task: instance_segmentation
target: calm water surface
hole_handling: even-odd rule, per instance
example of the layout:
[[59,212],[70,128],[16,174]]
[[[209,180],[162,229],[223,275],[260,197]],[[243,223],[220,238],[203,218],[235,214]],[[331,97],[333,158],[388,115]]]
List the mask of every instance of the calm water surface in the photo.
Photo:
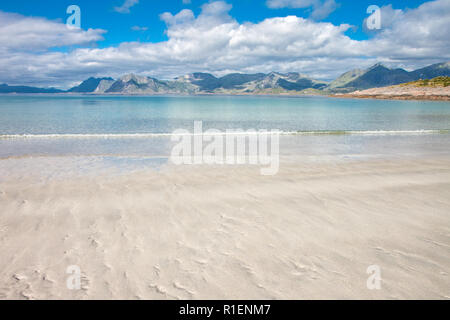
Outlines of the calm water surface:
[[[152,136],[152,134],[169,134],[175,130],[182,128],[192,131],[194,121],[203,121],[203,129],[280,130],[286,132],[317,132],[321,135],[289,136],[282,137],[280,142],[282,153],[314,155],[408,154],[447,153],[450,145],[450,135],[444,132],[450,128],[450,103],[429,101],[398,101],[343,99],[320,97],[294,97],[186,96],[148,96],[144,97],[106,96],[17,96],[5,95],[0,97],[0,157],[43,155],[105,155],[168,156],[172,145],[168,137]],[[358,134],[343,135],[344,131],[359,131]]]

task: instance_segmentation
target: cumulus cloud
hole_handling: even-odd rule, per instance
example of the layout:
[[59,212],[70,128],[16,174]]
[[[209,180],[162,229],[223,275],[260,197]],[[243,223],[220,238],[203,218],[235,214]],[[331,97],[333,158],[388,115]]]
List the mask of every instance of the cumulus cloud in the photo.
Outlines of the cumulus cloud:
[[139,0],[125,0],[125,1],[122,5],[118,7],[114,7],[114,10],[119,13],[130,13],[130,8],[139,3]]
[[68,28],[65,23],[34,17],[26,17],[19,14],[0,12],[0,81],[19,84],[22,83],[32,83],[36,82],[57,84],[61,83],[59,76],[55,73],[55,75],[49,75],[54,71],[63,73],[61,68],[70,67],[71,63],[68,58],[71,54],[53,51],[56,48],[63,48],[86,45],[92,43],[103,40],[103,35],[107,31],[100,29],[92,29],[86,30],[75,28]]
[[435,60],[445,60],[450,58],[450,41],[448,35],[448,30],[450,30],[450,1],[446,0],[440,0],[424,3],[417,9],[408,10],[404,11],[400,10],[394,10],[390,5],[381,8],[381,25],[382,27],[375,37],[365,44],[372,55],[392,60],[412,60],[416,59]]
[[103,40],[102,34],[107,31],[98,29],[90,29],[86,31],[81,29],[73,28],[69,28],[64,24],[60,22],[52,21],[42,18],[26,17],[19,14],[0,12],[0,44],[1,50],[20,50],[18,51],[29,50],[40,51],[55,47],[78,45],[83,45],[92,42]]
[[196,18],[195,17],[192,11],[187,9],[184,9],[177,14],[175,15],[170,14],[172,13],[167,12],[163,13],[160,15],[160,19],[162,20],[169,26],[180,24],[183,24],[187,22],[192,21]]
[[314,6],[314,8],[310,16],[314,19],[319,20],[323,19],[327,17],[339,7],[339,5],[334,1],[336,0],[325,0],[324,2],[319,5]]
[[323,19],[327,17],[340,6],[333,0],[267,0],[267,6],[274,9],[287,7],[292,8],[311,8],[311,18],[318,20]]
[[[196,71],[211,72],[219,75],[231,72],[266,72],[275,71],[288,72],[293,71],[305,73],[317,78],[332,79],[353,67],[367,67],[378,61],[401,65],[411,68],[442,61],[450,60],[450,43],[446,32],[449,28],[450,3],[446,0],[427,2],[416,9],[395,12],[396,18],[388,20],[381,31],[368,40],[361,41],[352,39],[345,33],[352,26],[345,24],[339,25],[293,16],[269,18],[257,23],[239,23],[229,15],[232,6],[222,1],[211,2],[204,5],[200,14],[196,15],[190,10],[183,10],[177,13],[163,13],[160,17],[167,25],[168,40],[156,43],[135,42],[123,43],[117,47],[97,48],[79,48],[66,52],[55,52],[46,48],[66,43],[56,35],[45,42],[29,40],[27,32],[14,34],[15,45],[9,44],[11,38],[0,31],[0,49],[9,45],[8,53],[0,52],[0,82],[15,83],[33,83],[57,85],[69,85],[76,79],[82,80],[90,76],[118,76],[130,72],[168,78]],[[72,35],[68,45],[102,37],[99,30],[81,31],[78,36]],[[44,19],[22,17],[22,19],[36,19],[42,23],[54,23]],[[383,7],[384,12],[391,12],[392,7]],[[5,28],[11,23],[0,19]],[[25,50],[27,41],[31,41],[28,48],[34,50]]]

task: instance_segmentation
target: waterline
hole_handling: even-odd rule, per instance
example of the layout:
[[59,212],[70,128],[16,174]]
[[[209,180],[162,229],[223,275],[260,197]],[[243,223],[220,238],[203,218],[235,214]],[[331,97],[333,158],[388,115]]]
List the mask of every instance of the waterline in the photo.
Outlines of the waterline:
[[[125,133],[97,134],[92,134],[12,134],[0,135],[0,139],[78,139],[101,138],[107,139],[136,138],[170,137],[175,135],[182,136],[196,136],[202,134],[190,133],[175,134],[171,133]],[[450,129],[434,129],[432,130],[424,129],[422,130],[349,130],[328,130],[306,131],[280,131],[279,135],[376,135],[380,136],[389,135],[418,135],[441,134],[450,134]],[[250,135],[271,134],[270,131],[230,131],[226,132],[209,133],[209,135],[219,135],[223,136],[230,135]]]

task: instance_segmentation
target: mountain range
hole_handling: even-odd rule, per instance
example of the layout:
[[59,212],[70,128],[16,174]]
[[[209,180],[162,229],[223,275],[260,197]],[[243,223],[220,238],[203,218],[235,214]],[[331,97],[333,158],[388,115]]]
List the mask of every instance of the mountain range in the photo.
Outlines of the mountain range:
[[37,88],[33,87],[0,85],[0,93],[64,93],[105,94],[137,94],[144,95],[167,94],[322,94],[342,92],[343,93],[372,88],[388,86],[423,79],[429,79],[441,76],[450,76],[450,62],[445,62],[432,65],[409,72],[403,69],[390,69],[381,64],[377,64],[367,69],[356,69],[345,73],[330,83],[315,80],[296,72],[286,73],[273,72],[266,74],[262,73],[250,74],[231,73],[220,78],[208,73],[194,73],[178,77],[172,80],[159,80],[155,78],[130,74],[114,79],[109,77],[95,78],[91,77],[78,85],[66,91],[59,90],[54,88]]
[[53,88],[42,88],[26,86],[10,86],[6,84],[0,84],[0,93],[61,93],[65,92],[65,91]]

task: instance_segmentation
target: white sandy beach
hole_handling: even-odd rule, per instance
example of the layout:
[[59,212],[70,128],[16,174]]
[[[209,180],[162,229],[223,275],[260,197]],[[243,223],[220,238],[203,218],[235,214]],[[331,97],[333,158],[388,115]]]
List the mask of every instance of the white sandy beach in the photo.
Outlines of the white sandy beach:
[[[43,179],[7,176],[0,181],[0,299],[120,299],[362,299],[450,299],[450,158],[436,158],[425,160],[377,160],[318,163],[283,163],[277,176],[261,176],[256,167],[222,167],[194,166],[168,167],[158,171],[150,170],[120,175],[103,174]],[[78,265],[82,272],[81,290],[68,290],[66,268],[71,265]],[[380,290],[368,290],[366,268],[371,265],[379,265],[382,281]]]

